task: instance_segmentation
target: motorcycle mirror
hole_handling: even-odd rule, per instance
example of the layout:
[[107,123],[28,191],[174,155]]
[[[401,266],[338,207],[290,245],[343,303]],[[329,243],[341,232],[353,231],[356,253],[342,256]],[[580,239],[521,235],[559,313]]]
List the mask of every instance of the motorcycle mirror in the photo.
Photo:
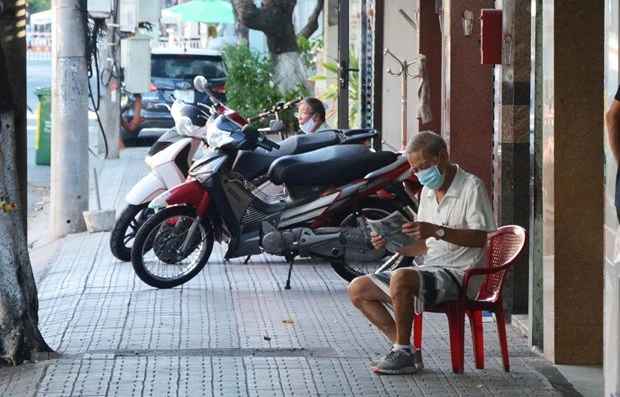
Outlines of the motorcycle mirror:
[[269,127],[270,131],[277,132],[283,131],[286,127],[284,123],[282,121],[278,120],[271,120],[269,124]]
[[249,124],[243,126],[242,130],[246,136],[250,139],[257,139],[260,135],[259,131],[254,127]]
[[194,87],[197,91],[202,92],[206,92],[208,88],[208,81],[204,76],[198,75],[193,80]]

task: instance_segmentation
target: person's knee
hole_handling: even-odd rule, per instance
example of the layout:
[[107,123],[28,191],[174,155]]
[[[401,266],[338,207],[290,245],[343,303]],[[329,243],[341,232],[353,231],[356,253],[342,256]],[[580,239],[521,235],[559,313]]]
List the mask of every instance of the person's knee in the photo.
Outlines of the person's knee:
[[354,278],[348,286],[347,292],[350,299],[355,306],[364,299],[364,294],[368,289],[368,282],[371,280],[368,280],[367,276],[362,276]]
[[402,268],[398,269],[393,273],[390,284],[390,291],[392,295],[399,294],[413,294],[417,291],[414,291],[417,284],[417,273],[410,269]]

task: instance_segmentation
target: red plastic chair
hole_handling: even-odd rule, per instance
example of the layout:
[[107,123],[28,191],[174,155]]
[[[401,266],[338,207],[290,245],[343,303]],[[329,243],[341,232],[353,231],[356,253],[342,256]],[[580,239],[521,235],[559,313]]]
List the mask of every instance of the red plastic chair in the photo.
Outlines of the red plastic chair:
[[[513,264],[517,262],[523,253],[527,238],[525,229],[519,226],[511,225],[501,227],[496,231],[488,234],[487,247],[487,268],[472,269],[465,272],[460,300],[443,303],[427,311],[444,313],[448,316],[449,326],[452,364],[454,373],[464,373],[464,316],[468,316],[471,328],[473,346],[476,368],[484,369],[484,353],[482,319],[482,311],[487,311],[495,313],[504,371],[509,372],[509,362],[502,295],[502,289],[507,272]],[[475,275],[486,275],[485,279],[475,299],[471,300],[465,294],[470,278]],[[414,318],[414,347],[420,350],[422,335],[422,314],[417,314]]]

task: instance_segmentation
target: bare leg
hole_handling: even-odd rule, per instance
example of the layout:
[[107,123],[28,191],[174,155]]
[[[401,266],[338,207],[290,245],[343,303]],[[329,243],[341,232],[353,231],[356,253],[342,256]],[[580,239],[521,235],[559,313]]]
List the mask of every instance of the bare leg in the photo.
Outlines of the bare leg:
[[418,295],[420,287],[420,277],[418,271],[413,269],[401,268],[394,272],[390,281],[390,294],[392,298],[394,313],[394,318],[396,329],[395,344],[407,345],[411,344],[411,333],[414,314],[414,302],[413,297]]
[[384,333],[393,344],[396,340],[396,325],[392,316],[383,303],[391,304],[391,298],[384,292],[367,276],[363,276],[355,279],[351,282],[348,288],[348,294],[354,306],[360,310],[366,318]]

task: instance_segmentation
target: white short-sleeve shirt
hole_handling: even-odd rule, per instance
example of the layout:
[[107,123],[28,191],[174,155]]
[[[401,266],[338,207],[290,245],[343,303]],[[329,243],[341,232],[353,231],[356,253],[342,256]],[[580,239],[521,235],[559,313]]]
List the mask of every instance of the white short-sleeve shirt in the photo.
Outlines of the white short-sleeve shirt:
[[[437,203],[436,194],[434,190],[424,187],[421,193],[417,220],[444,226],[448,228],[482,230],[488,232],[496,230],[496,225],[489,196],[483,183],[478,177],[464,171],[457,165],[456,175],[441,203]],[[456,270],[458,274],[468,269],[486,266],[486,248],[480,248],[464,247],[431,237],[426,240],[428,251],[424,258],[424,266],[440,266]]]

